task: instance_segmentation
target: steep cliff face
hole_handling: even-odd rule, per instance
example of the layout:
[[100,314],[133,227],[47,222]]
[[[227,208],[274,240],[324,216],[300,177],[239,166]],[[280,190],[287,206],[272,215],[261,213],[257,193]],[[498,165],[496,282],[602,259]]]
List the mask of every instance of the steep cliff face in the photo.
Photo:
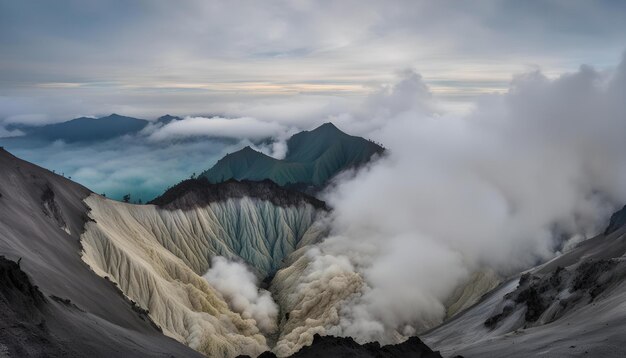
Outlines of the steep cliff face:
[[245,197],[212,202],[205,206],[185,209],[168,209],[150,205],[131,205],[108,200],[97,195],[92,195],[84,201],[91,208],[90,217],[94,220],[86,225],[86,230],[81,238],[84,251],[83,258],[96,273],[115,282],[127,296],[149,312],[150,317],[163,329],[164,333],[210,356],[233,356],[243,353],[254,355],[269,349],[262,331],[255,320],[232,311],[222,294],[209,285],[201,276],[209,270],[212,257],[221,256],[234,260],[243,260],[262,277],[273,274],[282,264],[284,258],[302,246],[318,241],[324,233],[323,226],[319,222],[323,214],[312,205],[305,202],[292,206],[278,206],[269,201]]

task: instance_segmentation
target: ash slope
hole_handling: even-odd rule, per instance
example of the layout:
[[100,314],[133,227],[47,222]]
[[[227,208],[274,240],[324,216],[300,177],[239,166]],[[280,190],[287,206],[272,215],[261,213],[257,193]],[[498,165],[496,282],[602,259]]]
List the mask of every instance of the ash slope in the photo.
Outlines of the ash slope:
[[581,243],[578,247],[503,284],[484,297],[482,301],[422,337],[427,344],[449,355],[460,354],[466,357],[500,356],[515,357],[543,356],[556,357],[594,356],[617,357],[626,356],[626,292],[626,226],[622,219],[626,216],[626,208],[614,215],[605,233]]
[[[31,321],[24,326],[24,320],[18,311],[26,307],[15,307],[9,299],[6,303],[15,309],[13,317],[9,314],[2,322],[7,326],[1,338],[0,349],[18,356],[39,356],[39,352],[54,348],[49,353],[61,352],[68,356],[90,356],[99,357],[122,356],[200,356],[197,352],[163,335],[146,316],[137,311],[113,284],[95,274],[81,259],[80,235],[87,220],[88,208],[83,201],[90,193],[87,189],[41,168],[21,160],[0,148],[0,253],[9,260],[20,263],[20,269],[24,271],[45,298],[46,303],[42,305],[36,301],[37,311],[32,306],[24,312]],[[30,341],[19,341],[32,322],[43,332],[41,336],[35,334]],[[53,301],[52,295],[61,299]],[[21,349],[15,347],[16,341]]]
[[216,163],[213,167],[200,174],[214,184],[230,179],[259,181],[269,179],[282,186],[288,186],[300,189],[305,189],[310,186],[319,188],[324,186],[331,178],[343,170],[365,164],[375,155],[383,153],[384,149],[380,146],[363,138],[349,135],[341,131],[331,123],[327,123],[313,130],[301,132],[291,137],[287,142],[287,156],[282,160],[278,160],[247,147],[237,152],[229,154]]
[[[202,276],[209,268],[211,256],[220,256],[247,261],[263,277],[282,265],[282,260],[293,251],[319,240],[324,234],[324,227],[315,223],[324,211],[316,199],[283,201],[284,206],[274,205],[271,201],[245,196],[207,202],[186,210],[175,209],[190,203],[188,194],[183,201],[171,201],[162,208],[152,205],[131,205],[105,199],[72,182],[2,151],[0,155],[0,252],[14,262],[20,260],[22,269],[46,299],[44,303],[32,309],[34,320],[26,321],[15,314],[2,321],[9,325],[1,350],[27,356],[43,350],[54,352],[49,343],[71,356],[195,356],[199,354],[186,345],[211,356],[230,357],[243,353],[255,355],[269,349],[257,322],[231,306]],[[20,320],[33,327],[30,333],[35,341],[19,342],[16,348],[5,343],[15,343],[14,337],[22,335]],[[37,329],[45,322],[45,331]],[[199,203],[200,196],[191,201]]]
[[277,330],[277,317],[270,317],[271,322],[261,322],[247,314],[241,302],[231,301],[208,283],[202,276],[209,270],[213,257],[220,256],[236,261],[244,261],[262,278],[270,276],[284,265],[283,261],[298,250],[317,242],[326,235],[326,229],[323,220],[326,213],[323,202],[296,192],[287,191],[270,182],[231,182],[214,185],[202,180],[192,180],[181,183],[153,202],[163,205],[131,205],[110,200],[94,194],[84,200],[91,209],[90,216],[93,221],[86,224],[86,230],[81,238],[84,249],[83,259],[100,276],[109,278],[118,285],[127,296],[138,303],[163,330],[168,335],[209,356],[228,357],[244,354],[257,355],[270,348],[266,338]]

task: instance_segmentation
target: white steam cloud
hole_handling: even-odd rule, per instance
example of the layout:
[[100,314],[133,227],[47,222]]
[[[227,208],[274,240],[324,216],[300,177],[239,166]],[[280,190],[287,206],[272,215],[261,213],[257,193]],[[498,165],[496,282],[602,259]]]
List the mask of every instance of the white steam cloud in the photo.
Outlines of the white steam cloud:
[[150,141],[168,141],[180,139],[204,137],[240,140],[242,145],[249,145],[254,149],[277,159],[283,159],[287,152],[286,140],[298,130],[288,127],[275,121],[267,121],[251,117],[230,118],[216,117],[186,117],[178,121],[173,121],[163,126],[151,125],[142,131]]
[[24,135],[22,134],[24,133],[19,130],[8,130],[5,128],[1,126],[0,127],[0,138],[10,137],[14,137]]
[[168,140],[178,138],[206,136],[206,137],[244,139],[256,140],[276,137],[286,132],[286,128],[282,125],[276,122],[263,121],[252,117],[233,118],[211,117],[213,118],[199,117],[187,117],[179,121],[173,121],[166,125],[158,129],[150,135],[150,139],[155,140]]
[[[344,128],[358,128],[388,146],[388,155],[351,178],[340,180],[325,198],[334,208],[333,235],[309,253],[312,266],[330,256],[347,257],[364,281],[361,291],[339,304],[339,320],[324,323],[325,333],[352,336],[362,341],[394,342],[401,335],[415,334],[442,321],[446,313],[446,301],[457,287],[467,281],[471,274],[486,269],[493,269],[503,275],[511,274],[554,256],[570,238],[589,237],[601,230],[612,210],[626,202],[626,63],[626,59],[613,71],[604,74],[584,65],[579,71],[551,79],[538,72],[515,77],[508,94],[484,98],[471,115],[460,117],[432,114],[436,106],[419,75],[408,73],[402,81],[372,97],[364,107],[371,116],[345,115],[337,117]],[[302,276],[299,281],[310,285],[314,277]]]
[[241,314],[244,319],[254,319],[258,328],[266,334],[274,332],[277,328],[278,307],[268,291],[258,288],[256,276],[247,268],[245,264],[234,261],[229,261],[223,257],[220,256],[212,258],[211,267],[203,277],[218,291],[220,292],[233,311]]

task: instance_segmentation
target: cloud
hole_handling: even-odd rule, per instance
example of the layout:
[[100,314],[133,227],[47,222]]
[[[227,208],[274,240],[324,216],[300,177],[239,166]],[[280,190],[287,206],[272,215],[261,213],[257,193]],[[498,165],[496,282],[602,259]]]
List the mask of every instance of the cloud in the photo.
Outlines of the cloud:
[[[186,114],[229,113],[254,102],[274,101],[286,106],[322,95],[350,100],[367,95],[367,86],[390,82],[394,69],[419,68],[434,91],[455,102],[467,102],[482,93],[505,89],[510,75],[540,63],[551,74],[563,73],[582,62],[606,66],[623,47],[626,31],[623,19],[626,10],[622,2],[608,1],[592,4],[582,1],[553,1],[543,4],[501,0],[482,4],[396,0],[389,4],[376,1],[273,1],[266,4],[194,0],[179,4],[142,1],[130,5],[122,1],[111,1],[105,5],[65,0],[53,6],[44,1],[24,2],[2,2],[0,12],[0,48],[3,48],[0,93],[14,101],[24,98],[35,102],[16,111],[0,105],[0,116],[46,114],[53,121],[85,114],[99,115],[114,112],[143,117],[172,112]],[[309,111],[302,107],[298,115]]]
[[[603,229],[611,212],[626,202],[626,166],[624,134],[626,130],[626,58],[613,72],[599,72],[588,66],[551,80],[538,71],[515,77],[507,94],[484,97],[468,116],[433,114],[429,103],[419,76],[409,72],[395,85],[377,95],[380,112],[367,101],[364,105],[372,115],[369,119],[357,113],[342,116],[346,127],[370,128],[369,136],[388,146],[388,155],[353,175],[345,175],[324,197],[332,207],[332,235],[310,253],[310,267],[323,267],[329,256],[347,257],[364,283],[360,291],[340,303],[329,301],[333,309],[338,309],[338,319],[328,321],[313,330],[354,337],[363,342],[374,340],[391,343],[401,335],[418,333],[440,322],[445,316],[447,298],[475,272],[491,268],[505,277],[552,257],[571,241],[591,237]],[[304,270],[296,276],[294,287],[325,285],[323,273]]]
[[258,281],[255,275],[249,270],[245,264],[233,261],[228,261],[225,257],[218,256],[212,258],[211,267],[203,277],[219,292],[220,292],[233,311],[241,314],[244,319],[254,319],[258,328],[265,334],[273,333],[277,328],[278,307],[268,291],[258,288]]
[[187,117],[179,121],[173,121],[150,134],[149,139],[157,141],[162,140],[168,140],[189,137],[201,137],[224,138],[259,140],[280,136],[288,130],[279,123],[259,120],[251,117],[235,118],[230,118],[214,117],[210,118],[200,117]]
[[0,138],[10,137],[21,136],[25,134],[19,130],[16,129],[12,130],[8,130],[5,128],[1,126],[0,127]]

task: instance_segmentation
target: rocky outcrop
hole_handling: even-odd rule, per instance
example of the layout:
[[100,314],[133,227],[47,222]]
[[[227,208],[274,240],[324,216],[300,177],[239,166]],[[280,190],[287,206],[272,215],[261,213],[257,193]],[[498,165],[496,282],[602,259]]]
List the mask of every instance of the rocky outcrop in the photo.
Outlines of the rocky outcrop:
[[622,209],[612,214],[609,223],[604,232],[604,235],[608,235],[616,231],[626,225],[626,207],[625,205]]
[[38,288],[32,284],[31,280],[20,268],[19,264],[0,255],[0,356],[40,356],[59,357],[71,351],[66,343],[61,342],[51,334],[46,322],[46,316],[44,312],[47,304],[47,300]]
[[[351,357],[374,358],[442,358],[438,352],[433,351],[417,337],[410,337],[405,342],[393,345],[389,345],[381,346],[378,342],[367,343],[363,345],[359,344],[349,337],[345,337],[323,336],[316,334],[311,345],[302,347],[299,351],[288,357],[291,358],[311,358],[334,357]],[[268,358],[277,357],[272,352],[266,352],[258,357],[261,358]],[[245,356],[240,356],[240,358],[245,358]]]
[[536,274],[526,273],[521,277],[517,288],[504,296],[504,303],[501,311],[488,318],[484,323],[486,327],[493,329],[497,327],[500,322],[513,314],[516,310],[524,309],[523,321],[518,324],[523,327],[527,327],[537,324],[546,324],[558,319],[578,306],[591,303],[599,295],[610,287],[620,283],[626,276],[626,265],[615,259],[607,259],[595,260],[591,259],[582,262],[574,268],[568,268],[558,267],[550,273],[544,274]]
[[203,207],[213,203],[226,201],[230,199],[253,198],[270,202],[274,205],[282,207],[298,206],[304,203],[309,204],[317,209],[326,210],[326,204],[322,201],[300,192],[283,188],[268,179],[256,182],[245,180],[239,181],[232,179],[216,184],[212,184],[205,178],[185,180],[168,190],[162,195],[152,200],[149,204],[153,204],[169,210],[189,210],[198,207]]

